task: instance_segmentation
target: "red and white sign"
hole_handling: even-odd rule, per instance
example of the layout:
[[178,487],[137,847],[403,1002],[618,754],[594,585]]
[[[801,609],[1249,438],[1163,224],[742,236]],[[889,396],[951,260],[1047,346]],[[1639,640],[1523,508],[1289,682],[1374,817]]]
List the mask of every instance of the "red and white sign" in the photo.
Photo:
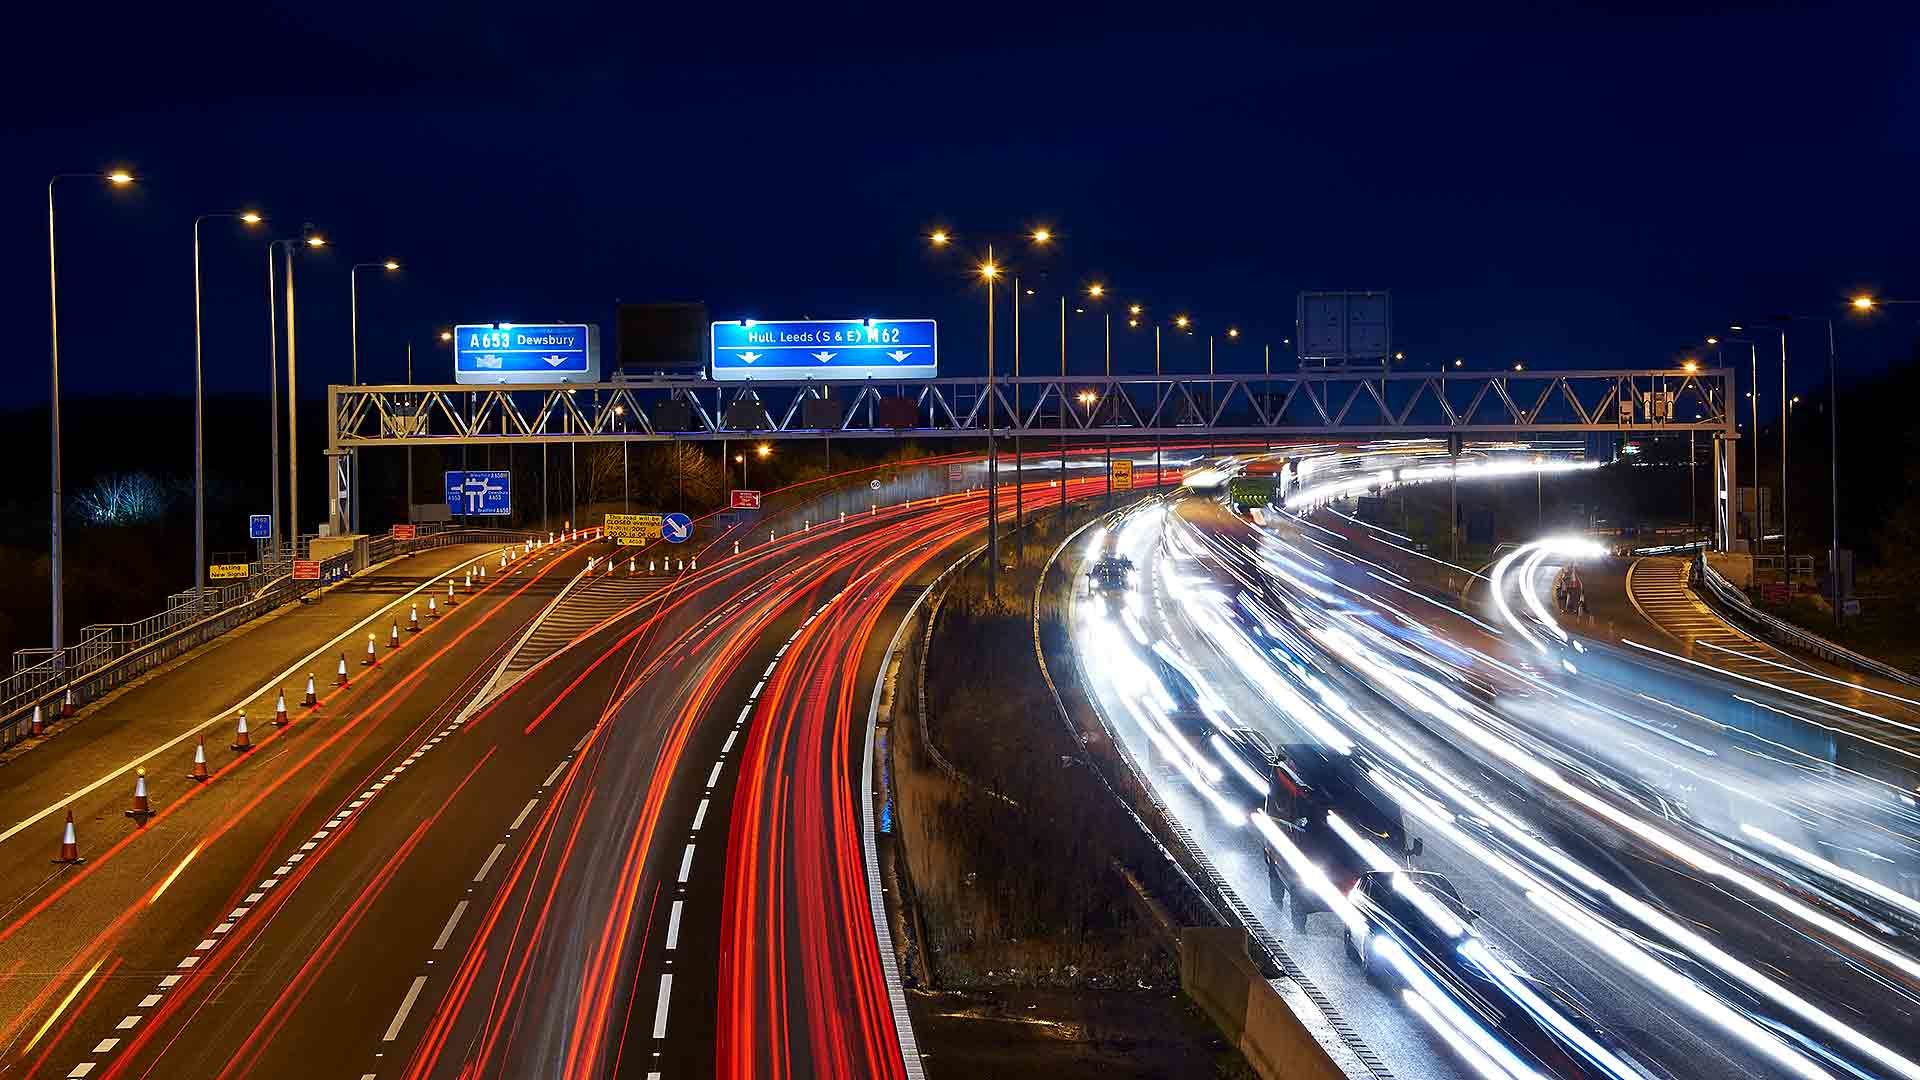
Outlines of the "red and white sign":
[[416,526],[412,524],[394,524],[391,528],[392,538],[398,540],[415,540],[417,533]]
[[295,559],[292,565],[292,579],[299,581],[320,581],[320,563],[316,560],[303,560]]
[[760,509],[762,492],[758,490],[744,489],[734,489],[731,494],[731,508],[738,509]]

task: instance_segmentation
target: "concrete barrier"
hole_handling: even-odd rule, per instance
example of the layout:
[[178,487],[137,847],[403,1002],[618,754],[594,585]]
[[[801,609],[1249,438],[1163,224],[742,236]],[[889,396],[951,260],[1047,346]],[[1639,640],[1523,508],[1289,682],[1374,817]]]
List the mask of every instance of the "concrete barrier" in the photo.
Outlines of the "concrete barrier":
[[1262,974],[1249,956],[1247,931],[1233,927],[1191,927],[1180,930],[1181,987],[1236,1047],[1259,1075],[1270,1080],[1346,1080],[1347,1075]]

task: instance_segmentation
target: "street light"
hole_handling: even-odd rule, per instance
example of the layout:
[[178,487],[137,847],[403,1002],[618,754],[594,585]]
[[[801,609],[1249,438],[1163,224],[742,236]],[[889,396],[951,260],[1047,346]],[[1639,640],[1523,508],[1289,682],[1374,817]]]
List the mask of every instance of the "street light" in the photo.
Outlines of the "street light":
[[212,219],[235,219],[250,227],[264,221],[263,216],[253,210],[200,214],[192,221],[192,257],[194,308],[194,504],[195,566],[193,578],[196,601],[203,601],[206,568],[204,438],[203,334],[200,226],[204,221]]
[[936,246],[945,246],[950,240],[950,235],[944,230],[935,230],[929,235],[929,239],[932,244]]
[[51,485],[50,557],[51,597],[51,644],[55,668],[64,667],[63,648],[64,613],[62,584],[63,570],[62,492],[60,413],[59,347],[55,213],[55,187],[59,179],[85,177],[105,180],[116,187],[133,183],[134,177],[125,170],[116,169],[105,173],[72,172],[56,174],[49,179],[47,191],[48,258],[50,287],[50,349],[51,395],[50,399]]
[[453,338],[453,331],[446,329],[442,329],[439,334],[440,341],[445,342],[451,342]]
[[312,231],[308,225],[299,242],[283,242],[282,249],[285,257],[288,395],[288,489],[287,498],[289,525],[287,537],[289,557],[298,557],[298,516],[297,391],[296,298],[293,254],[302,246],[318,250],[329,243],[323,235]]
[[[358,345],[357,270],[378,268],[388,273],[398,272],[400,265],[394,258],[376,262],[353,263],[349,268],[350,299],[350,384],[358,385]],[[349,451],[350,503],[349,530],[354,533],[360,533],[362,521],[360,493],[360,474],[357,451]]]

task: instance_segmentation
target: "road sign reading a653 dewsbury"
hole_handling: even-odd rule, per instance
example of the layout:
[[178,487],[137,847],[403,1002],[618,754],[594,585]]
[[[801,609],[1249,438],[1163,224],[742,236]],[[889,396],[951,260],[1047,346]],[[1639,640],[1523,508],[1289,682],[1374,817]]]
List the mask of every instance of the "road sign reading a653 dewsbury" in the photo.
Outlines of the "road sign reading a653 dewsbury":
[[710,372],[715,381],[921,379],[937,377],[937,325],[933,319],[850,319],[842,320],[761,321],[745,320],[712,323]]
[[531,324],[497,323],[460,325],[454,328],[455,382],[462,384],[487,385],[598,382],[600,372],[598,327],[590,324]]

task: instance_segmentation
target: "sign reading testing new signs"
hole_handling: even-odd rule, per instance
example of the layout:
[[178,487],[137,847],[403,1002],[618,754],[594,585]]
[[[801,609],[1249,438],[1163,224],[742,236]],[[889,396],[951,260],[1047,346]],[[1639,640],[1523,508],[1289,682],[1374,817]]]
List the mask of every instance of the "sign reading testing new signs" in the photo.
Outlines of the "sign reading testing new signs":
[[530,324],[498,323],[459,325],[454,328],[455,382],[483,385],[597,382],[600,374],[598,326],[587,324]]
[[931,319],[850,319],[771,322],[744,320],[712,323],[711,376],[717,381],[820,379],[825,380],[916,379],[937,377],[937,324]]
[[232,563],[230,564],[210,564],[208,575],[212,580],[225,580],[244,579],[249,576],[249,563]]

